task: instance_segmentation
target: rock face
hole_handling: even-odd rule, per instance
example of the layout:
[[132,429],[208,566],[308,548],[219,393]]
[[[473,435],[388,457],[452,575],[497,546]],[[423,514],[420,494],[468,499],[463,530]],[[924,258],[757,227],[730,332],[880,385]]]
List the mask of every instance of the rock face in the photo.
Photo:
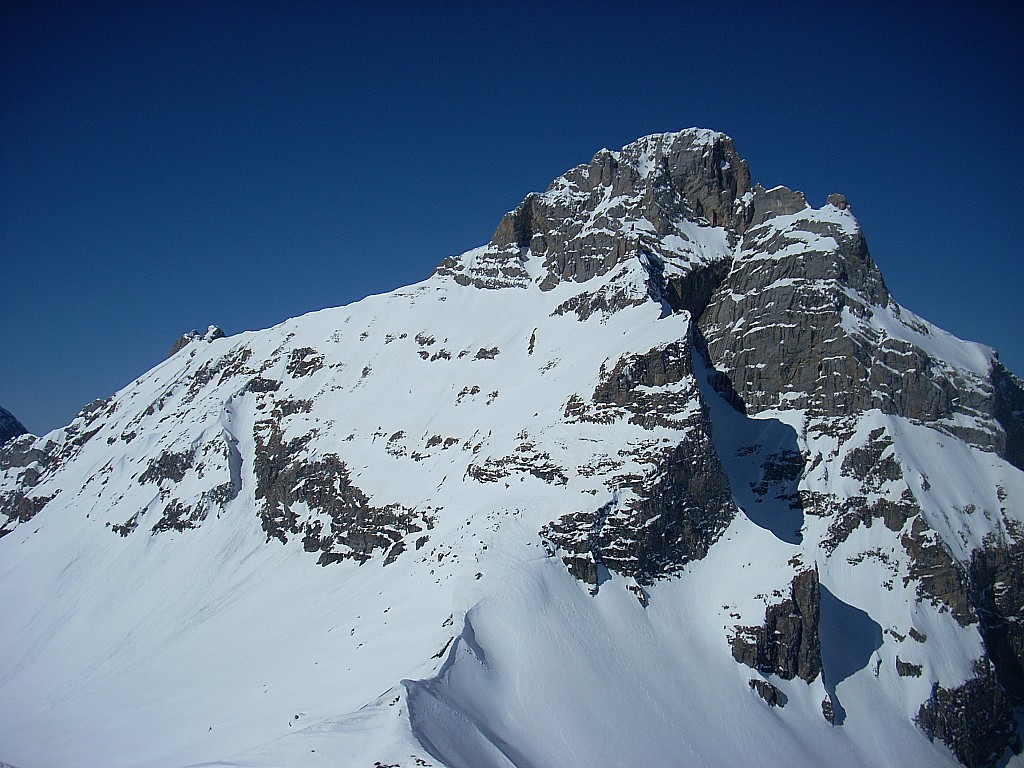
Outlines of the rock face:
[[606,578],[609,571],[632,577],[640,584],[649,584],[676,571],[689,562],[703,558],[734,516],[735,508],[729,494],[728,481],[710,446],[710,441],[705,434],[682,442],[662,455],[651,473],[628,488],[633,494],[632,500],[623,503],[617,493],[612,501],[593,511],[569,513],[544,527],[540,532],[552,555],[559,551],[570,572],[581,581],[596,586]]
[[[232,338],[214,327],[182,336],[168,361],[42,438],[11,434],[0,446],[0,699],[20,704],[5,715],[4,759],[60,765],[213,764],[250,747],[241,763],[291,765],[315,754],[360,755],[380,765],[622,765],[682,754],[696,765],[742,764],[768,741],[793,767],[891,765],[893,753],[911,768],[1002,765],[1020,744],[1013,708],[1024,704],[1024,386],[987,347],[960,341],[902,308],[890,295],[848,199],[837,193],[815,209],[799,191],[755,185],[731,138],[693,129],[646,137],[571,169],[502,218],[489,244],[446,259],[420,284]],[[160,708],[137,693],[155,689],[195,706]]]
[[973,552],[969,569],[973,604],[979,618],[982,635],[995,675],[1012,705],[1018,707],[1024,705],[1024,540],[1019,539],[1012,543],[990,541]]
[[11,439],[27,433],[27,429],[8,411],[0,406],[0,447]]
[[786,697],[777,687],[766,681],[758,679],[752,679],[747,682],[752,689],[771,706],[785,707]]
[[928,326],[893,301],[867,247],[866,239],[842,196],[833,196],[822,211],[805,210],[772,216],[744,231],[728,276],[722,281],[700,323],[713,364],[729,376],[748,412],[756,413],[782,405],[832,417],[873,409],[931,424],[1003,456],[1020,467],[1021,402],[1024,394],[1020,381],[1005,372],[998,362],[980,355],[965,356],[956,366],[934,356],[946,334]]
[[819,635],[820,595],[817,571],[808,570],[800,573],[793,579],[789,597],[780,603],[768,606],[763,624],[759,626],[736,627],[731,643],[733,656],[736,660],[762,673],[776,675],[786,681],[798,677],[808,683],[814,681],[821,672],[822,665]]
[[[544,193],[530,195],[501,221],[489,245],[467,257],[445,259],[436,273],[454,276],[459,283],[487,288],[527,285],[530,279],[523,265],[527,254],[543,264],[542,290],[550,290],[563,281],[585,282],[613,271],[618,266],[639,256],[653,264],[676,262],[683,252],[688,263],[712,257],[713,249],[693,238],[695,223],[717,227],[733,230],[746,226],[747,210],[737,203],[750,191],[750,173],[728,137],[712,131],[695,130],[646,137],[617,152],[602,150],[587,164],[576,167],[554,181]],[[645,296],[617,297],[618,307]]]
[[922,705],[916,720],[928,736],[943,741],[964,765],[969,767],[994,765],[1009,750],[1019,754],[1021,750],[1021,740],[1011,706],[1004,691],[996,680],[991,667],[984,661],[978,664],[975,677],[954,689],[945,689],[937,684],[933,685],[930,698]]

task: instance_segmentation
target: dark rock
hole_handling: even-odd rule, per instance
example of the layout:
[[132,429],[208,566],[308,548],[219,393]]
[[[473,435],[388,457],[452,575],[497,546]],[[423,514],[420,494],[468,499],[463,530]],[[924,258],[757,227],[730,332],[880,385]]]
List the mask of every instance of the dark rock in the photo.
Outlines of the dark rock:
[[982,547],[974,551],[968,569],[970,580],[971,600],[979,619],[981,632],[987,653],[993,664],[996,676],[1014,706],[1024,706],[1024,540],[1015,542],[1000,542],[992,538]]
[[166,480],[176,483],[180,482],[193,465],[195,457],[194,451],[190,450],[181,452],[174,452],[164,450],[155,459],[151,460],[147,468],[139,477],[139,483],[159,483]]
[[583,511],[567,514],[545,526],[540,533],[553,556],[560,549],[563,561],[575,578],[595,586],[600,583],[600,569],[605,568],[636,579],[639,584],[646,584],[674,572],[690,561],[702,559],[737,513],[726,478],[708,434],[693,430],[688,438],[657,459],[649,457],[655,468],[647,477],[638,479],[633,485],[637,498],[623,504],[613,500],[595,511]]
[[199,331],[194,329],[185,333],[174,342],[169,352],[168,357],[172,357],[182,349],[196,341],[201,340],[209,342],[225,337],[224,331],[216,325],[210,325],[204,334],[200,334]]
[[923,666],[921,665],[902,661],[897,655],[895,663],[897,674],[902,677],[921,677],[923,670]]
[[517,208],[503,217],[491,239],[492,244],[500,248],[511,246],[521,249],[529,248],[536,232],[543,237],[543,233],[539,231],[546,219],[538,203],[538,196],[531,192]]
[[12,439],[21,435],[29,433],[22,423],[4,408],[0,407],[0,447]]
[[786,695],[778,688],[769,682],[759,679],[750,679],[748,682],[750,688],[760,695],[770,706],[777,706],[782,709],[787,701]]
[[844,194],[834,193],[827,196],[827,203],[841,210],[846,210],[849,206],[848,200]]
[[638,306],[650,300],[648,294],[635,292],[628,282],[622,283],[613,279],[594,292],[584,291],[564,301],[552,311],[551,316],[559,316],[573,312],[581,322],[596,314],[606,317],[631,306]]
[[[731,139],[720,134],[695,129],[672,134],[659,134],[641,139],[615,153],[602,149],[588,164],[580,165],[556,179],[544,194],[532,194],[501,220],[488,246],[466,263],[459,257],[446,258],[434,273],[451,276],[457,283],[485,288],[526,287],[530,278],[523,265],[526,257],[542,259],[546,274],[539,284],[545,291],[564,281],[583,282],[605,274],[624,261],[639,257],[656,259],[672,255],[662,238],[679,233],[678,223],[696,220],[707,225],[744,229],[747,223],[747,209],[739,201],[751,189],[747,164],[738,156]],[[612,307],[624,299],[620,296],[613,300],[606,296],[601,301]],[[579,308],[584,316],[593,308]]]
[[168,354],[168,357],[172,357],[179,351],[200,338],[199,334],[197,330],[193,330],[185,333],[174,342]]
[[916,580],[918,596],[930,598],[934,604],[947,609],[962,627],[978,621],[971,602],[968,579],[965,570],[949,553],[941,538],[927,526],[922,516],[917,516],[913,521],[910,530],[901,537],[901,541],[910,559],[909,575],[904,578],[905,584]]
[[122,523],[111,526],[113,532],[122,537],[126,537],[137,529],[139,519],[145,510],[141,510],[135,513],[131,518]]
[[[37,440],[32,435],[14,437],[0,447],[0,471],[15,468],[24,468],[36,463],[47,464],[51,454],[50,450],[45,450],[38,445],[42,442]],[[51,442],[48,446],[51,450],[54,446]]]
[[961,763],[969,768],[995,766],[1008,752],[1021,753],[1021,739],[1009,700],[997,680],[993,669],[985,658],[976,663],[976,676],[956,688],[946,689],[934,683],[929,699],[920,707],[915,721],[930,739],[938,739],[947,745]]
[[517,445],[514,453],[500,458],[488,457],[481,463],[472,463],[467,470],[467,475],[482,483],[496,482],[515,474],[525,473],[551,484],[564,485],[569,481],[565,469],[552,461],[549,452],[539,450],[531,441],[524,441]]
[[310,399],[286,399],[277,401],[275,407],[282,418],[286,418],[297,413],[311,413],[313,406],[313,401]]
[[836,722],[836,715],[835,708],[831,699],[827,694],[826,697],[822,700],[821,705],[822,712],[824,719],[832,725],[835,726]]
[[[689,419],[680,419],[679,414],[687,411],[687,405],[700,397],[696,381],[692,377],[693,367],[690,347],[685,340],[654,348],[641,355],[620,358],[610,371],[603,364],[599,374],[599,383],[592,396],[590,406],[579,401],[574,416],[582,421],[607,423],[621,416],[628,416],[630,422],[651,430],[657,426],[675,428],[686,428]],[[682,381],[692,379],[690,386],[674,391],[656,390]]]
[[202,507],[190,507],[175,499],[166,505],[161,518],[152,528],[152,533],[158,533],[170,530],[183,531],[187,529],[196,528],[206,516],[206,509]]
[[865,491],[880,491],[886,483],[904,479],[902,468],[892,450],[893,442],[883,427],[871,431],[867,443],[849,451],[843,460],[841,467],[843,474],[861,481],[861,488]]
[[240,394],[251,393],[267,393],[279,391],[282,382],[276,380],[265,378],[261,376],[256,376],[249,380],[243,389],[241,390]]
[[[217,359],[206,362],[188,379],[189,387],[183,398],[184,405],[192,402],[201,390],[214,381],[219,385],[238,376],[258,374],[249,367],[248,363],[252,356],[252,348],[239,345]],[[150,415],[163,407],[159,400],[149,406],[144,415]]]
[[780,603],[767,606],[764,623],[759,626],[737,626],[731,644],[733,657],[738,661],[765,674],[774,674],[786,680],[799,677],[809,683],[818,677],[822,668],[819,636],[820,592],[817,571],[812,569],[797,574],[793,579],[789,598]]
[[[275,412],[271,418],[256,422],[254,468],[256,480],[255,498],[262,503],[259,514],[268,542],[274,538],[286,544],[290,536],[301,536],[304,550],[320,553],[318,562],[323,565],[350,559],[363,564],[379,550],[385,553],[385,564],[390,563],[406,549],[405,538],[433,527],[433,519],[428,513],[409,510],[397,505],[373,507],[364,493],[352,483],[347,466],[334,453],[312,458],[306,451],[312,432],[285,442],[279,422],[280,414]],[[309,512],[309,517],[300,519],[295,506],[301,502]],[[324,527],[325,516],[329,527]]]
[[666,280],[660,295],[669,305],[673,311],[687,310],[695,322],[699,319],[710,302],[713,295],[728,273],[729,269],[729,262],[719,262],[703,267],[694,268],[684,276],[674,275]]
[[1005,447],[1001,453],[1010,463],[1024,471],[1024,382],[1005,368],[1001,363],[997,362],[993,365],[990,375],[994,397],[992,405],[992,414],[1005,432]]
[[317,352],[317,350],[310,347],[305,347],[292,350],[289,355],[289,361],[286,367],[287,372],[295,378],[305,377],[311,375],[323,367],[324,361],[324,355]]
[[0,494],[0,515],[7,516],[7,522],[0,526],[0,537],[11,531],[18,524],[30,520],[44,508],[59,492],[55,492],[48,496],[35,496],[17,489]]
[[[923,422],[1002,456],[1019,467],[1024,466],[1024,385],[995,361],[986,376],[935,361],[920,347],[892,336],[867,322],[876,311],[901,317],[909,332],[927,336],[929,329],[906,315],[891,298],[860,229],[849,230],[809,214],[780,223],[770,217],[745,229],[737,256],[699,321],[710,362],[730,378],[738,396],[750,414],[777,407],[806,408],[810,414],[837,417],[873,409]],[[830,202],[842,211],[846,199],[832,195]]]
[[747,208],[746,228],[759,225],[768,219],[780,215],[787,215],[797,213],[809,207],[803,194],[781,186],[766,191],[760,184],[754,186],[751,203]]
[[803,509],[798,495],[791,499],[787,496],[780,495],[780,489],[794,488],[803,473],[805,464],[803,456],[799,452],[792,450],[785,450],[768,455],[762,463],[763,472],[759,481],[750,485],[754,494],[761,497],[768,495],[771,489],[775,491],[775,498],[790,500],[794,508]]

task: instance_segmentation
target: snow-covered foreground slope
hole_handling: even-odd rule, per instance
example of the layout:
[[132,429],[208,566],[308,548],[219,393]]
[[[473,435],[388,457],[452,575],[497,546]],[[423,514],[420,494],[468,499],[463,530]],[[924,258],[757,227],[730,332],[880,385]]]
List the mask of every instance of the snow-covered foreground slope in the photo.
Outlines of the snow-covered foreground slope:
[[697,130],[650,137],[574,169],[505,218],[490,244],[442,263],[435,276],[415,286],[229,338],[191,338],[165,362],[54,434],[18,437],[0,451],[0,617],[0,700],[6,702],[0,757],[18,766],[451,766],[683,765],[914,766],[1014,763],[1014,706],[1021,704],[1021,385],[986,348],[953,339],[891,301],[844,199],[814,210],[789,190],[751,188],[745,164],[722,134]]

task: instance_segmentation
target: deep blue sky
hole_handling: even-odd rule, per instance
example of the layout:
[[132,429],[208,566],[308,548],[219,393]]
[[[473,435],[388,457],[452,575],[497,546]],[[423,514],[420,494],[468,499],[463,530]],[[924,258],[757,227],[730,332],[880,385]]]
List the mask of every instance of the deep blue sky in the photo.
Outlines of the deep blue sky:
[[0,8],[0,402],[37,434],[67,423],[82,406],[123,386],[161,360],[182,331],[216,322],[230,334],[419,281],[444,257],[486,242],[505,211],[602,147],[617,148],[644,134],[698,125],[728,132],[759,183],[802,189],[816,206],[833,190],[847,194],[893,293],[906,307],[963,337],[994,345],[1012,371],[1024,373],[1022,247],[1024,156],[1020,70],[1024,16],[1008,4],[880,3],[544,3],[505,5],[447,3],[432,6],[297,2],[46,3],[6,1]]

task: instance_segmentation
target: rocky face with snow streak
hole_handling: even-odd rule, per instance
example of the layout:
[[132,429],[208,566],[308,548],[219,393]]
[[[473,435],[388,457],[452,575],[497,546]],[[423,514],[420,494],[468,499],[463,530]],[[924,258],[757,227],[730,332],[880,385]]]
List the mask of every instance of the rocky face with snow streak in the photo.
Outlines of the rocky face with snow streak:
[[[15,438],[0,449],[1,591],[1,695],[23,702],[9,731],[35,737],[0,737],[0,758],[28,762],[52,730],[69,733],[44,762],[184,765],[244,752],[244,764],[365,764],[473,766],[662,763],[668,754],[715,766],[777,759],[800,765],[885,765],[894,748],[913,766],[998,764],[1020,744],[1011,708],[1024,702],[1020,561],[1024,538],[1024,389],[987,348],[955,339],[899,306],[889,293],[847,199],[837,194],[816,210],[797,191],[756,187],[729,137],[697,129],[645,137],[615,153],[605,149],[505,215],[488,245],[445,260],[422,284],[238,336],[186,334],[164,363],[49,436]],[[142,689],[187,696],[194,706],[170,710],[139,697]],[[90,713],[116,712],[118,727]]]

